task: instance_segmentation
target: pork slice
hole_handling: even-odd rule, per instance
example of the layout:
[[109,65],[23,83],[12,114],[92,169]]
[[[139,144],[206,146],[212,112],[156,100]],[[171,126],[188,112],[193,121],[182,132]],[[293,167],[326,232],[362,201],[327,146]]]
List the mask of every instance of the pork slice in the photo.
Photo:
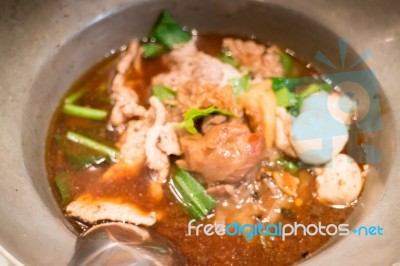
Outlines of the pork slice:
[[178,138],[176,130],[176,127],[177,123],[171,122],[164,124],[160,129],[159,136],[159,141],[158,145],[159,149],[168,155],[176,155],[178,156],[182,154],[180,147]]
[[212,85],[201,85],[197,83],[188,82],[188,83],[182,85],[178,94],[177,97],[182,112],[185,112],[189,109],[194,108],[205,109],[209,107],[216,107],[222,110],[228,111],[232,113],[239,118],[243,116],[243,112],[242,108],[238,105],[235,97],[232,91],[232,87],[228,85],[221,87],[216,86]]
[[127,222],[138,225],[152,226],[156,221],[156,212],[147,212],[143,210],[138,206],[132,203],[126,203],[120,202],[116,199],[99,198],[95,198],[89,195],[83,195],[68,205],[66,209],[67,216],[77,218],[83,221],[93,224],[99,221],[105,220]]
[[156,175],[155,179],[159,182],[164,182],[168,176],[170,167],[168,155],[173,154],[180,155],[181,153],[175,129],[175,123],[166,123],[167,112],[163,104],[154,96],[149,99],[151,106],[151,110],[153,110],[155,114],[155,122],[148,130],[145,140],[145,152],[147,160],[147,166],[151,169],[155,171]]
[[170,71],[166,73],[162,73],[154,77],[152,81],[153,84],[162,84],[174,88],[179,88],[183,84],[189,82],[201,84],[209,84],[217,86],[223,86],[227,84],[229,79],[239,77],[241,74],[233,67],[220,61],[220,60],[202,52],[197,50],[194,42],[188,42],[190,43],[182,44],[175,49],[165,58],[169,65]]
[[132,120],[127,124],[127,128],[123,134],[119,142],[121,153],[123,155],[124,159],[133,162],[140,164],[144,162],[146,158],[145,153],[144,144],[149,126],[148,122],[144,120]]
[[[123,77],[118,73],[115,78],[113,83],[114,91],[111,97],[115,102],[110,117],[110,121],[113,126],[120,126],[124,124],[133,117],[137,117],[142,118],[147,115],[147,110],[142,106],[138,104],[138,97],[135,91],[129,88],[122,84],[123,83]],[[120,82],[121,84],[115,85]]]
[[188,135],[180,138],[180,142],[184,161],[179,165],[190,171],[201,174],[205,181],[209,184],[217,182],[234,183],[243,180],[251,170],[257,167],[264,149],[264,140],[261,134],[257,133],[251,133],[246,125],[238,121],[231,121],[214,126],[203,135]]
[[132,64],[132,63],[136,61],[137,57],[141,55],[139,51],[140,51],[139,41],[137,40],[133,40],[130,44],[127,49],[123,54],[120,60],[117,65],[117,69],[118,73],[125,74],[128,70]]
[[276,46],[272,46],[268,48],[251,40],[245,41],[238,39],[228,38],[223,39],[223,48],[229,51],[232,55],[232,56],[240,65],[250,69],[256,78],[283,77],[284,73],[283,68],[280,62],[279,52],[280,54],[281,50]]
[[145,108],[138,104],[139,98],[132,85],[132,81],[128,81],[127,74],[131,67],[137,70],[135,71],[139,73],[141,72],[141,51],[138,40],[133,40],[130,44],[125,53],[123,53],[121,58],[116,67],[117,72],[112,82],[111,89],[111,97],[115,102],[111,113],[110,120],[111,124],[117,127],[121,126],[133,117],[145,117],[147,113]]

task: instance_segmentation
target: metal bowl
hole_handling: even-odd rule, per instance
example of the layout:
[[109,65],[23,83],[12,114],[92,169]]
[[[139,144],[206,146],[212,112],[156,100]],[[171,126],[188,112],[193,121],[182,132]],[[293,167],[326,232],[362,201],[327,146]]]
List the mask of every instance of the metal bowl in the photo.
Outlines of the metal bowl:
[[[305,265],[335,265],[340,261],[340,265],[389,265],[400,261],[398,250],[400,246],[400,209],[398,188],[400,184],[398,174],[400,170],[398,145],[396,140],[400,133],[397,126],[400,121],[397,86],[400,52],[400,2],[390,1],[333,1],[249,0],[245,1],[215,0],[162,1],[158,0],[99,0],[87,1],[69,0],[45,1],[33,0],[9,1],[0,2],[0,57],[1,61],[0,72],[0,168],[2,175],[0,186],[0,252],[14,264],[41,265],[66,265],[73,253],[77,233],[67,223],[57,205],[48,184],[44,161],[45,138],[51,116],[63,94],[80,74],[102,58],[108,52],[126,43],[134,36],[140,37],[145,36],[161,9],[167,9],[186,25],[197,29],[201,32],[232,34],[248,37],[254,35],[263,42],[274,42],[295,52],[300,59],[310,63],[325,73],[341,74],[351,72],[350,66],[369,48],[373,55],[359,66],[364,69],[372,69],[378,82],[381,110],[374,115],[382,121],[383,127],[376,132],[367,134],[366,141],[377,148],[381,155],[380,162],[375,164],[360,202],[349,221],[353,226],[366,225],[378,225],[384,228],[383,235],[362,237],[354,235],[333,239],[319,254],[301,263]],[[347,55],[342,65],[338,42],[342,37],[348,41]],[[318,51],[329,57],[335,68],[325,65],[314,58]]]

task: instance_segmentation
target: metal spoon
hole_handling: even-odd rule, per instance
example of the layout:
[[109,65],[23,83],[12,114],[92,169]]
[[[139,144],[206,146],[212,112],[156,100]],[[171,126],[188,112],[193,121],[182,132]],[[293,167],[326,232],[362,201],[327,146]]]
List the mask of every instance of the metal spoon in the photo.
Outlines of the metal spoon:
[[75,253],[68,266],[83,265],[87,266],[92,265],[109,265],[115,266],[138,265],[142,266],[153,265],[179,265],[186,265],[186,260],[177,248],[169,241],[155,233],[134,225],[121,223],[105,223],[93,227],[77,238]]

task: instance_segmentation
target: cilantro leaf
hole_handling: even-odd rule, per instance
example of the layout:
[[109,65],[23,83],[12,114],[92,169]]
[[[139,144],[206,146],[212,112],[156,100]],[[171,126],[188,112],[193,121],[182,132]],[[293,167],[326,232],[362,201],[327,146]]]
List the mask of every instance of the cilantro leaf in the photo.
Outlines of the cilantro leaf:
[[163,102],[174,99],[176,96],[176,92],[170,88],[161,84],[159,84],[152,87],[152,95],[153,95]]
[[177,125],[178,128],[185,128],[190,134],[194,134],[198,133],[198,131],[195,126],[195,120],[212,114],[221,114],[227,116],[233,116],[233,114],[227,111],[221,110],[215,107],[210,107],[206,109],[201,109],[193,108],[186,111],[183,116],[184,116],[184,120]]
[[231,65],[236,68],[240,65],[239,64],[232,56],[230,51],[223,49],[220,54],[219,59],[223,62]]
[[246,74],[239,78],[234,78],[229,80],[229,84],[233,87],[233,91],[234,95],[238,95],[249,91],[251,87],[250,80],[250,76],[247,74]]

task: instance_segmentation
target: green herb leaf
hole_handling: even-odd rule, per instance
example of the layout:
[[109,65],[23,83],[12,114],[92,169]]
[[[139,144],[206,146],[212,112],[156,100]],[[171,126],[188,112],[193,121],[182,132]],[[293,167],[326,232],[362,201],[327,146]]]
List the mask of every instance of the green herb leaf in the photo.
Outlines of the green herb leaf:
[[305,98],[317,92],[322,90],[327,92],[331,90],[331,85],[330,85],[326,83],[318,83],[320,84],[315,83],[310,85],[299,95],[304,98]]
[[207,193],[203,186],[191,175],[186,171],[182,169],[178,169],[175,174],[170,183],[170,188],[175,196],[178,200],[186,209],[193,218],[198,219],[206,216],[215,206],[217,202],[214,198],[207,194]]
[[63,173],[57,173],[55,177],[55,181],[56,187],[60,195],[62,204],[65,206],[66,205],[71,201],[72,195],[67,179],[66,175]]
[[226,50],[222,50],[220,55],[219,58],[222,62],[229,64],[236,68],[240,65],[239,64],[232,56],[230,51]]
[[160,44],[156,43],[148,42],[149,43],[144,43],[142,44],[143,52],[143,57],[146,58],[153,58],[157,57],[161,55],[167,51],[167,48],[166,48]]
[[177,44],[187,42],[191,39],[191,35],[186,31],[183,28],[167,11],[163,11],[160,16],[158,20],[150,32],[149,37],[154,38],[159,43],[163,45],[169,49],[173,49]]
[[212,114],[221,114],[227,116],[233,116],[233,114],[227,111],[221,110],[215,107],[210,107],[206,109],[195,109],[197,108],[190,109],[184,113],[184,120],[177,125],[178,128],[185,128],[190,134],[194,134],[198,133],[198,132],[195,126],[195,120],[209,115]]
[[293,70],[293,61],[291,57],[291,56],[286,53],[280,51],[279,56],[282,67],[284,71],[284,76],[287,77],[291,77]]
[[272,82],[272,89],[275,91],[285,87],[294,92],[295,91],[295,87],[302,84],[306,81],[306,79],[296,78],[290,79],[292,78],[271,78]]
[[287,108],[287,109],[292,115],[297,116],[299,113],[302,103],[304,99],[312,94],[321,90],[328,91],[332,88],[330,85],[325,83],[313,83],[308,86],[302,93],[298,94],[296,92],[296,86],[305,84],[311,80],[307,78],[298,78],[294,79],[282,78],[271,78],[272,82],[272,87],[277,99],[278,106]]
[[229,80],[229,84],[233,87],[233,91],[234,95],[239,95],[241,94],[249,91],[251,87],[250,80],[250,76],[247,74],[246,74],[239,78],[234,78]]
[[172,89],[168,87],[161,84],[159,84],[152,87],[152,95],[156,96],[159,100],[163,102],[174,99],[176,96],[176,92]]
[[281,158],[277,160],[277,164],[281,165],[285,171],[288,171],[294,174],[298,172],[299,168],[295,163],[285,159]]
[[293,106],[297,104],[299,100],[296,94],[290,91],[289,90],[289,89],[285,87],[275,91],[274,90],[277,100],[277,102],[278,106],[287,108],[288,107]]

